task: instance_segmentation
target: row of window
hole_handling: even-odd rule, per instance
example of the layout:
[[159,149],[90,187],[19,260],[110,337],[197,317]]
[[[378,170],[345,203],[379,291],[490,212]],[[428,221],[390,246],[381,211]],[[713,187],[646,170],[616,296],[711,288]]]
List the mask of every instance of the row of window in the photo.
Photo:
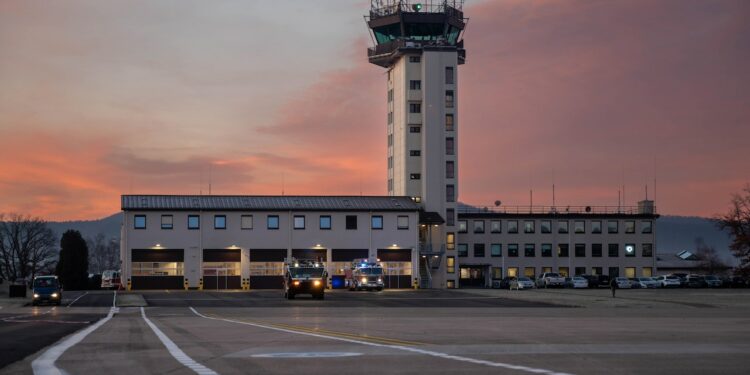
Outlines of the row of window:
[[[527,220],[523,222],[523,232],[529,234],[536,233],[536,221],[532,220]],[[589,233],[598,234],[602,234],[602,221],[589,221]],[[607,233],[611,234],[615,234],[619,233],[619,221],[610,219],[607,223]],[[624,231],[627,235],[636,233],[636,220],[624,221]],[[649,234],[653,232],[653,221],[640,221],[641,234]],[[552,220],[542,220],[540,223],[540,232],[544,234],[552,233]],[[579,221],[574,221],[574,233],[579,234],[586,234],[586,221],[581,220]],[[485,220],[473,220],[473,233],[485,233]],[[490,220],[490,233],[502,233],[502,220]],[[519,233],[519,220],[507,220],[507,233]],[[569,233],[569,221],[557,221],[557,232],[561,234],[565,234]],[[459,220],[459,233],[468,233],[468,220]]]
[[[537,267],[523,267],[523,275],[519,274],[520,267],[507,267],[507,277],[519,277],[523,276],[535,279],[537,274]],[[447,273],[452,274],[456,273],[456,263],[454,257],[447,257],[446,263],[447,269]],[[491,275],[492,279],[498,280],[503,278],[503,267],[491,267]],[[636,277],[636,267],[624,267],[624,276],[629,278]],[[652,267],[641,267],[641,277],[650,277],[654,274]],[[557,272],[564,277],[570,277],[570,267],[562,266],[557,268]],[[619,277],[620,273],[620,267],[608,267],[609,277]],[[574,267],[574,271],[573,275],[586,275],[589,268],[585,267]],[[604,267],[590,267],[590,271],[592,275],[603,275]],[[461,273],[460,278],[465,279],[471,278],[468,268],[460,268]],[[538,274],[553,272],[553,267],[546,266],[538,268],[542,271]]]
[[[603,257],[603,244],[591,244],[589,253],[586,244],[574,244],[574,257]],[[487,257],[486,247],[485,243],[474,243],[472,257]],[[566,258],[570,256],[570,249],[568,244],[557,244],[556,257],[561,258]],[[503,253],[502,249],[504,245],[495,243],[489,245],[489,255],[492,257],[502,257]],[[641,246],[641,257],[653,257],[653,244],[644,242]],[[620,244],[607,244],[608,257],[620,257]],[[540,248],[541,252],[541,257],[553,257],[553,244],[541,244]],[[519,244],[507,244],[507,257],[519,257]],[[524,257],[536,257],[536,244],[524,244]],[[624,244],[624,257],[636,257],[636,244]],[[464,243],[459,243],[457,253],[459,257],[469,257],[469,245]]]
[[[455,95],[454,90],[445,90],[445,108],[455,108]],[[422,102],[409,102],[409,113],[414,114],[422,114]],[[418,81],[411,81],[414,82],[420,82]]]
[[[266,228],[270,230],[275,230],[279,229],[279,215],[266,215]],[[302,230],[306,228],[306,215],[293,215],[293,229]],[[187,220],[187,229],[194,230],[200,229],[200,215],[188,215]],[[319,229],[326,230],[332,229],[332,217],[329,215],[319,215]],[[247,230],[253,229],[253,215],[241,215],[240,222],[240,229]],[[345,220],[345,228],[349,230],[356,230],[358,226],[358,215],[346,215]],[[174,228],[174,219],[173,215],[161,215],[161,229],[169,230]],[[227,229],[227,219],[226,215],[214,215],[214,229]],[[134,215],[134,229],[147,229],[147,220],[146,215]],[[379,230],[384,228],[384,219],[382,215],[373,215],[371,218],[371,229]],[[397,216],[396,225],[397,229],[404,230],[409,229],[409,217],[404,215]]]

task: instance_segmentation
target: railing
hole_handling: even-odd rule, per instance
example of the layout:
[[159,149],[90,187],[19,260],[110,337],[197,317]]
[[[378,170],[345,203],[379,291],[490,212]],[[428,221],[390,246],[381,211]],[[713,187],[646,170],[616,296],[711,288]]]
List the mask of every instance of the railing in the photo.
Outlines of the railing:
[[[412,1],[408,0],[371,0],[370,18],[375,18],[388,16],[400,12],[440,13],[446,12],[450,14],[456,12],[461,13],[463,6],[464,0],[416,0]],[[419,3],[419,8],[414,7]]]
[[524,214],[558,214],[562,215],[569,214],[619,214],[626,215],[649,214],[656,214],[656,206],[649,207],[627,206],[527,206],[509,206],[487,207],[476,207],[470,206],[458,207],[457,211],[459,214],[482,213]]
[[422,243],[419,245],[419,249],[420,255],[440,255],[445,253],[445,245],[441,244],[439,249],[435,249],[432,244],[428,244]]
[[382,55],[387,55],[400,48],[416,48],[441,46],[446,47],[456,47],[462,52],[461,55],[465,58],[465,51],[463,51],[463,39],[454,44],[449,43],[446,39],[443,38],[434,40],[413,40],[400,38],[388,42],[379,44],[373,47],[368,47],[368,58],[370,58]]

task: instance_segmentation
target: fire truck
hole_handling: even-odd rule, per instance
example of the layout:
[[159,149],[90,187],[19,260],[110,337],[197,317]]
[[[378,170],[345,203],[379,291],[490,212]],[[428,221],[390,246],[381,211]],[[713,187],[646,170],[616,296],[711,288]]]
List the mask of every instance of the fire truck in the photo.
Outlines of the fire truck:
[[314,260],[300,260],[292,258],[285,261],[284,268],[284,297],[288,299],[294,299],[297,294],[310,294],[317,299],[324,299],[326,286],[327,274],[324,263]]
[[382,265],[378,262],[371,262],[367,259],[357,259],[359,260],[354,260],[348,270],[345,270],[345,284],[351,291],[368,290],[375,290],[380,291],[384,288],[383,277],[384,275]]

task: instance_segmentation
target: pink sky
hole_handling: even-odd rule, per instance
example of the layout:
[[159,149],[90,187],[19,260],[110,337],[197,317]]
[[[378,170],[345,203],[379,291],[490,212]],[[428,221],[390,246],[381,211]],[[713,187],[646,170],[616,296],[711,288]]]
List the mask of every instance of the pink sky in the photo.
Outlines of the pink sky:
[[[0,211],[29,213],[54,220],[95,219],[119,211],[119,194],[206,194],[210,170],[213,194],[280,194],[283,186],[286,194],[386,194],[385,70],[366,62],[365,49],[370,43],[362,18],[370,2],[344,0],[320,2],[88,1],[44,2],[2,1],[0,7]],[[731,194],[750,181],[750,68],[750,4],[745,1],[576,1],[469,1],[465,14],[471,18],[465,38],[469,62],[459,69],[459,147],[460,201],[485,206],[500,198],[507,205],[527,205],[530,188],[534,190],[534,204],[551,204],[551,185],[555,184],[558,205],[617,205],[618,188],[625,183],[627,205],[643,198],[645,185],[657,180],[656,203],[660,213],[709,216],[725,210]]]

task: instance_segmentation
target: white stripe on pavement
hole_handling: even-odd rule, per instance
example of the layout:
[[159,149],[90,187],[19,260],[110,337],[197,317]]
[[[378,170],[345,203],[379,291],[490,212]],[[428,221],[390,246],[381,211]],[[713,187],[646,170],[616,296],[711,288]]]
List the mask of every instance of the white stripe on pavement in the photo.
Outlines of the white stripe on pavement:
[[85,292],[85,293],[76,298],[70,303],[65,307],[69,307],[79,300],[79,299],[88,294],[88,292]]
[[141,313],[143,318],[152,330],[162,342],[172,356],[183,365],[189,368],[198,374],[203,375],[218,375],[216,372],[202,365],[191,358],[186,354],[167,336],[153,323],[146,317],[144,308],[141,306]]
[[[107,316],[96,323],[70,336],[54,345],[33,361],[31,365],[34,375],[63,375],[63,372],[55,366],[56,360],[67,350],[80,342],[91,333],[110,320],[113,316],[116,310],[113,298],[113,304]],[[115,296],[116,299],[116,291]]]
[[223,318],[212,317],[201,314],[192,307],[189,308],[194,313],[203,318],[241,324],[262,328],[284,332],[302,335],[341,341],[359,344],[405,351],[447,359],[499,368],[503,368],[531,373],[549,375],[571,375],[571,374],[542,369],[499,362],[495,362],[459,356],[433,351],[398,345],[390,345],[333,336],[329,336],[324,334],[304,332],[281,328],[266,325]]

